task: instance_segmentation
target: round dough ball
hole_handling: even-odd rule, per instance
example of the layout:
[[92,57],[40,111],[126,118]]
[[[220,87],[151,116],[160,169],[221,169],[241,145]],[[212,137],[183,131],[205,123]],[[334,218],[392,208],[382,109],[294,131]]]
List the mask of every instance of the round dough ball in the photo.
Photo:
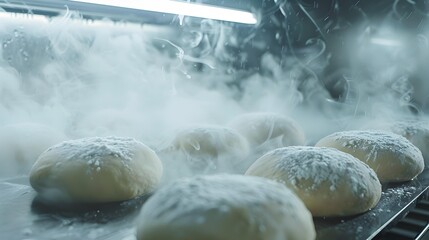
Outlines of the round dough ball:
[[51,146],[67,139],[67,138],[63,133],[45,125],[33,123],[18,123],[14,124],[6,125],[0,128],[0,150],[1,154],[0,165],[0,177],[8,177],[20,174],[27,174],[40,154]]
[[409,121],[401,121],[390,123],[379,124],[375,123],[368,126],[365,128],[374,128],[378,129],[387,130],[400,135],[404,137],[417,147],[419,148],[427,164],[429,161],[429,122],[408,120]]
[[403,122],[398,122],[391,125],[390,129],[391,131],[404,137],[417,147],[419,148],[426,162],[429,162],[429,125],[427,122],[411,121],[405,121]]
[[275,182],[261,178],[236,175],[212,175],[179,180],[166,186],[154,194],[144,205],[140,214],[137,229],[137,240],[186,240],[193,239],[216,240],[235,240],[239,239],[254,240],[276,240],[280,239],[297,240],[306,240],[315,239],[315,231],[311,215],[300,200],[288,189],[284,186]]
[[320,140],[316,145],[320,147],[331,147],[350,154],[354,156],[369,165],[376,173],[381,182],[398,182],[411,180],[423,171],[424,167],[424,162],[422,154],[420,150],[405,138],[399,135],[393,133],[381,131],[346,131],[332,134]]
[[298,145],[304,145],[305,141],[305,137],[303,132],[296,122],[281,115],[273,113],[251,113],[239,116],[230,123],[230,126],[235,129],[247,139],[252,147],[258,147],[263,145],[270,149],[270,150],[275,148]]
[[247,170],[246,175],[258,176],[268,178],[283,183],[297,194],[311,212],[313,216],[345,216],[357,214],[365,212],[374,207],[378,202],[381,196],[381,185],[374,171],[367,165],[350,155],[335,149],[329,148],[307,147],[286,147],[271,151],[260,158]]
[[30,185],[47,200],[55,202],[68,201],[68,202],[89,203],[111,202],[127,200],[150,192],[159,184],[163,169],[162,165],[155,152],[145,145],[131,138],[109,137],[94,137],[68,141],[56,145],[43,152],[34,165],[30,173]]
[[215,126],[203,126],[188,129],[181,132],[175,137],[172,143],[172,147],[173,152],[179,152],[183,154],[187,161],[193,168],[200,169],[225,167],[227,168],[243,159],[248,154],[249,150],[247,141],[238,133],[234,130],[228,128]]

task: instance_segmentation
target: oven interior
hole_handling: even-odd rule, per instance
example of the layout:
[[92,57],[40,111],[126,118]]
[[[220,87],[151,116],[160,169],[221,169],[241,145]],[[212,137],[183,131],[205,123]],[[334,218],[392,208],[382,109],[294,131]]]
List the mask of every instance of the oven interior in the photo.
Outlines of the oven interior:
[[[93,136],[126,135],[143,141],[155,149],[160,149],[176,129],[193,124],[223,124],[236,115],[246,112],[276,112],[290,116],[298,121],[306,132],[308,146],[334,131],[354,129],[370,124],[381,124],[397,119],[427,120],[429,108],[429,67],[429,0],[372,1],[368,0],[325,1],[309,0],[193,0],[184,2],[238,10],[256,19],[252,24],[242,19],[214,20],[209,18],[90,3],[84,1],[0,0],[0,126],[16,126],[23,131],[12,136],[0,137],[1,159],[22,158],[22,163],[3,161],[0,171],[1,184],[0,217],[1,239],[134,239],[133,221],[147,196],[126,202],[69,209],[45,207],[28,184],[27,153],[8,152],[9,143],[25,144],[28,139],[43,139],[46,130],[31,135],[24,133],[43,124],[62,137],[75,138]],[[429,239],[425,234],[429,225],[429,173],[426,169],[417,179],[405,183],[384,185],[380,203],[368,213],[348,218],[315,218],[317,239]]]

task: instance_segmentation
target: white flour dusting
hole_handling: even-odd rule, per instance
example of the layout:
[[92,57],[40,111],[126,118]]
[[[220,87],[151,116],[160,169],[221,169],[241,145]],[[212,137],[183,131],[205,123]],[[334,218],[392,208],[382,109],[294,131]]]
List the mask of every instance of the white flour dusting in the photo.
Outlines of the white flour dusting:
[[297,188],[302,180],[310,180],[313,184],[309,187],[312,190],[319,188],[321,184],[328,182],[330,191],[336,191],[339,185],[344,183],[348,184],[355,195],[363,198],[368,190],[367,182],[362,179],[369,179],[378,182],[378,179],[375,173],[369,166],[348,154],[332,148],[306,147],[287,147],[274,150],[266,155],[277,157],[277,164],[274,171],[286,172],[289,182]]
[[55,150],[61,153],[64,161],[77,160],[86,161],[88,165],[94,170],[98,172],[101,170],[104,161],[106,157],[111,156],[121,160],[126,167],[133,158],[134,156],[135,146],[140,143],[132,138],[115,137],[111,136],[109,137],[96,137],[65,141],[50,148],[47,151]]
[[382,194],[385,198],[396,197],[410,197],[416,192],[417,188],[413,186],[406,186],[404,187],[390,188],[385,191],[384,190]]
[[391,152],[398,156],[401,162],[407,161],[407,157],[413,159],[417,159],[421,158],[421,154],[420,150],[405,138],[399,135],[393,133],[381,131],[374,130],[370,131],[350,131],[338,132],[333,134],[327,137],[343,142],[343,147],[355,150],[357,149],[361,149],[369,152],[367,161],[375,161],[379,152]]
[[[167,185],[154,194],[144,205],[140,217],[138,235],[154,229],[184,229],[182,233],[186,235],[186,230],[191,228],[205,233],[215,239],[223,239],[226,235],[239,233],[245,239],[298,239],[295,235],[300,235],[302,239],[314,239],[313,225],[310,214],[300,200],[289,190],[281,184],[263,178],[237,175],[229,175],[223,174],[182,179]],[[303,229],[307,234],[298,233],[295,228]],[[224,226],[228,229],[218,229]]]
[[213,209],[217,209],[221,212],[229,212],[232,206],[240,206],[240,201],[245,206],[251,206],[255,207],[268,202],[275,202],[288,208],[279,208],[279,210],[286,210],[295,217],[297,209],[295,205],[303,205],[293,193],[280,184],[262,178],[234,175],[220,174],[222,175],[213,175],[182,179],[170,184],[159,191],[145,205],[143,212],[146,214],[150,214],[151,218],[158,218],[162,216],[167,215],[177,220],[180,218],[180,215],[197,210],[202,211]]
[[397,122],[393,124],[390,127],[392,131],[403,136],[408,139],[420,133],[420,134],[424,134],[428,135],[429,133],[429,125],[427,122],[415,121],[404,121],[402,122]]
[[406,138],[417,147],[419,148],[422,153],[425,159],[429,164],[429,122],[423,121],[404,121],[398,122],[392,124],[389,128],[392,132],[396,133]]

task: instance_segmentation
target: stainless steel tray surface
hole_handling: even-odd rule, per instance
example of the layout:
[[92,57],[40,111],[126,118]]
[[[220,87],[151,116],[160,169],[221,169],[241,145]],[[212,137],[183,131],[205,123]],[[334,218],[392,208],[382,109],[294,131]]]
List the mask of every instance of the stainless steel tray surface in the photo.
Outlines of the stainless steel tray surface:
[[[28,177],[23,176],[15,179],[2,180],[0,184],[0,239],[24,239],[28,240],[45,239],[101,239],[130,240],[135,239],[134,234],[135,221],[140,209],[147,197],[143,197],[125,202],[100,205],[70,206],[47,206],[38,201],[37,195],[28,183]],[[318,240],[353,239],[371,239],[388,224],[403,213],[427,188],[429,184],[429,171],[425,170],[416,180],[400,184],[383,186],[383,193],[380,201],[376,207],[367,213],[347,218],[314,218]]]
[[395,184],[384,185],[382,195],[380,201],[375,208],[368,212],[360,215],[346,218],[314,218],[317,234],[317,240],[340,239],[371,239],[373,238],[388,225],[404,215],[408,209],[413,207],[413,203],[428,189],[429,183],[429,171],[427,168],[417,179],[408,182]]

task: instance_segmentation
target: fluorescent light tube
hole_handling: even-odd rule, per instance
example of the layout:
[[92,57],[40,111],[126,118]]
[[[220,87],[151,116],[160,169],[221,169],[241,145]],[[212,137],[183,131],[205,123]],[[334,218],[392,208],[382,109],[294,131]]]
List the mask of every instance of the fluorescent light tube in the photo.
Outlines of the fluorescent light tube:
[[203,18],[218,20],[248,24],[256,24],[257,20],[253,14],[249,12],[225,8],[215,6],[169,0],[72,0],[70,1],[78,2],[117,7],[156,12],[180,15]]
[[402,45],[400,41],[392,39],[382,38],[371,38],[370,42],[373,44],[386,46],[389,47],[398,47]]
[[35,21],[44,22],[49,22],[49,19],[43,16],[32,14],[14,13],[4,12],[0,12],[0,19],[18,19]]

